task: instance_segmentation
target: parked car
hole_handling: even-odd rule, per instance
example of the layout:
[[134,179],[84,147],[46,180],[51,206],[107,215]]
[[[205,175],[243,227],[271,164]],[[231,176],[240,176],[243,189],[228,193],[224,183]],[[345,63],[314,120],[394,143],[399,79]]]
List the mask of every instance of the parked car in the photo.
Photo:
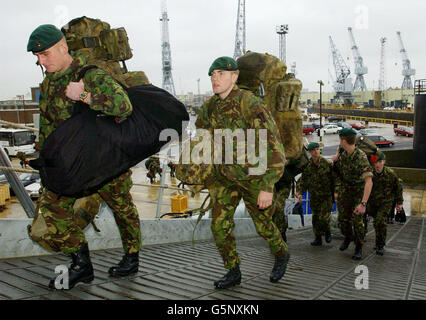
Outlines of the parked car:
[[328,119],[329,122],[335,122],[344,121],[344,118],[340,116],[329,116]]
[[353,123],[352,122],[351,127],[357,130],[360,130],[365,128],[365,126],[360,122],[356,122],[358,123]]
[[310,120],[319,120],[320,118],[320,116],[319,115],[315,113],[310,113],[312,114],[308,114],[310,115],[308,116]]
[[25,187],[26,192],[27,192],[31,199],[38,199],[40,196],[40,189],[41,187],[40,182],[35,182],[30,184]]
[[[40,182],[40,175],[36,173],[23,173],[18,176],[24,187],[26,187],[31,184],[38,182]],[[9,182],[4,174],[0,176],[0,184],[8,185],[10,190],[10,195],[13,196],[15,195],[14,192],[13,188],[11,187]]]
[[377,135],[377,130],[373,129],[363,129],[359,130],[359,132],[360,134],[365,136],[370,135]]
[[398,128],[394,128],[394,132],[396,136],[401,135],[403,135],[409,137],[413,137],[414,133],[413,128],[407,127],[396,127]]
[[394,145],[394,142],[391,140],[385,138],[385,137],[377,135],[372,135],[374,136],[365,136],[374,142],[375,144],[376,145],[380,147],[385,146],[389,147]]
[[[320,129],[320,125],[321,124],[313,123],[312,122],[312,126],[316,132],[318,129],[319,127]],[[324,125],[321,126],[322,127],[324,127]]]
[[335,134],[339,133],[342,128],[336,125],[327,125],[329,126],[324,126],[323,130],[324,132],[324,134],[330,134],[328,133]]
[[349,123],[345,122],[338,122],[337,125],[342,128],[351,128],[351,125]]
[[393,107],[386,107],[382,110],[388,110],[391,111],[396,109]]
[[313,126],[311,125],[303,125],[303,134],[313,134],[315,130]]

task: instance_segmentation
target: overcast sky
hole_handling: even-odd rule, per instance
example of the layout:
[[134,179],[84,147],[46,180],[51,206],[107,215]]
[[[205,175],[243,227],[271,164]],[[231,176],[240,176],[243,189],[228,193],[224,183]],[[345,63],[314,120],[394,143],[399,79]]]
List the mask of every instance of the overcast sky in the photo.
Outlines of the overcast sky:
[[[380,37],[387,37],[386,52],[386,78],[388,86],[401,86],[403,78],[401,74],[402,62],[396,31],[400,31],[412,66],[417,71],[415,79],[426,78],[426,64],[425,53],[426,45],[424,15],[426,11],[426,1],[410,0],[373,0],[367,1],[339,0],[246,0],[246,20],[247,50],[265,52],[279,56],[279,41],[275,30],[277,25],[289,24],[287,39],[287,59],[288,69],[294,61],[297,66],[297,77],[302,80],[304,88],[318,91],[317,80],[322,79],[326,85],[325,90],[331,90],[331,82],[328,70],[334,74],[329,42],[330,35],[352,72],[355,68],[347,27],[352,27],[360,52],[369,71],[365,78],[368,89],[378,86],[380,60]],[[162,87],[160,0],[76,0],[63,2],[54,0],[17,0],[13,1],[2,1],[0,15],[1,70],[0,85],[0,100],[12,99],[17,95],[30,93],[30,87],[37,86],[42,80],[41,69],[35,66],[35,57],[26,51],[28,37],[37,26],[48,23],[61,27],[70,20],[84,15],[91,18],[98,18],[109,23],[111,28],[124,27],[127,31],[134,56],[126,62],[130,71],[144,71],[153,84]],[[207,71],[214,59],[224,55],[233,56],[234,47],[238,0],[168,0],[169,29],[172,54],[172,70],[176,93],[197,92],[197,79],[201,78],[200,87],[202,93],[211,90]]]

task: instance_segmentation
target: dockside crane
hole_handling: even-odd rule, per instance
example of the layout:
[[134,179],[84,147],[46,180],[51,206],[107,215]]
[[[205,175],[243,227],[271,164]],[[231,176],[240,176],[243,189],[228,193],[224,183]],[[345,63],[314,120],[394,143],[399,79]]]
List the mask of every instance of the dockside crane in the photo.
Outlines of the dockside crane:
[[364,75],[368,73],[368,69],[363,63],[363,59],[360,54],[358,47],[356,44],[354,36],[351,27],[348,27],[349,35],[351,43],[351,47],[354,57],[355,67],[354,72],[357,76],[353,87],[353,91],[367,91],[367,89],[364,78]]
[[246,50],[246,30],[245,7],[245,0],[238,0],[238,11],[237,16],[236,33],[235,40],[234,59],[236,59],[240,57],[245,54]]
[[380,68],[380,74],[378,88],[379,91],[384,91],[386,86],[386,77],[385,79],[386,74],[386,70],[385,65],[386,67],[385,52],[385,46],[387,39],[386,37],[381,37],[383,38],[380,38],[381,49]]
[[163,0],[161,4],[161,16],[160,20],[162,23],[162,67],[163,75],[162,88],[169,92],[171,94],[175,96],[175,89],[172,74],[171,50],[170,46],[169,35],[168,20],[169,22],[167,11],[166,2],[167,1]]
[[333,63],[335,71],[335,82],[333,83],[333,87],[336,93],[335,98],[336,102],[343,102],[346,104],[352,104],[354,99],[352,95],[353,86],[352,85],[352,80],[349,76],[350,74],[350,70],[346,64],[343,58],[339,52],[332,39],[329,35],[330,46],[333,59]]
[[413,89],[413,85],[412,82],[411,77],[415,75],[416,71],[416,70],[411,68],[410,60],[408,58],[407,52],[405,48],[402,40],[401,33],[397,30],[397,34],[399,41],[400,46],[400,50],[402,57],[402,66],[403,64],[402,74],[404,77],[401,89]]

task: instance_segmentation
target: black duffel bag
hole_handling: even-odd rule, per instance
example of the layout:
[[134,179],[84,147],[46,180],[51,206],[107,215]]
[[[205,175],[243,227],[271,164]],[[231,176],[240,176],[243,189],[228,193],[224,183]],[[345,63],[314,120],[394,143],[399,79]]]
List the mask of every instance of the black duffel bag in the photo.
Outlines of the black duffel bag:
[[[172,141],[171,137],[166,141],[159,141],[160,133],[165,129],[174,129],[180,136],[185,128],[182,122],[189,121],[189,116],[184,105],[168,92],[152,85],[141,85],[125,88],[133,107],[133,113],[123,121],[117,121],[116,117],[109,116],[91,109],[81,102],[76,102],[74,115],[57,127],[48,137],[43,146],[38,159],[30,161],[30,166],[39,171],[43,186],[59,195],[78,197],[96,192],[101,186],[124,173],[132,167],[148,157],[159,152],[164,145]],[[83,69],[79,76],[80,80],[86,71],[95,67],[90,66]]]

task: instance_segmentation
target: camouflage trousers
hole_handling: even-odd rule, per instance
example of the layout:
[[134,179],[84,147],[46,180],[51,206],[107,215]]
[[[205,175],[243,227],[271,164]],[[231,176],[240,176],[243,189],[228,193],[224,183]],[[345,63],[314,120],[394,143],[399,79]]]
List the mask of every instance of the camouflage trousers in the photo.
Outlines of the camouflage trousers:
[[311,197],[310,202],[310,206],[312,213],[312,222],[314,235],[317,237],[324,235],[324,233],[330,231],[330,224],[331,212],[333,204],[331,199],[331,195],[324,198],[317,198]]
[[373,217],[374,221],[373,223],[374,225],[376,242],[376,246],[380,247],[384,246],[386,242],[387,228],[387,218],[389,213],[392,208],[393,204],[391,203],[385,203],[377,204],[369,202],[367,206],[367,214]]
[[[83,245],[87,243],[83,230],[78,226],[76,222],[73,208],[76,198],[61,196],[45,189],[39,201],[40,209],[40,213],[43,217],[45,221],[49,231],[51,241],[62,253],[69,254],[78,251]],[[132,186],[131,171],[128,171],[105,185],[97,191],[101,198],[106,202],[113,212],[114,218],[119,230],[122,242],[123,248],[126,253],[135,253],[139,251],[141,247],[141,240],[140,221],[136,207],[133,202],[130,190]]]
[[273,220],[274,224],[279,228],[280,233],[284,233],[287,231],[288,227],[288,221],[286,216],[284,212],[285,207],[285,203],[289,195],[291,187],[291,185],[290,185],[275,191],[274,196],[275,212],[273,216]]
[[266,240],[269,245],[272,254],[276,256],[284,256],[288,249],[285,243],[282,239],[280,232],[272,220],[275,209],[274,205],[264,210],[257,209],[257,201],[260,190],[258,184],[248,181],[231,182],[222,177],[218,176],[214,184],[209,187],[210,196],[213,204],[211,228],[217,248],[223,260],[224,266],[228,270],[240,265],[241,260],[236,250],[236,242],[233,234],[233,230],[235,226],[233,218],[236,208],[242,198],[251,217],[255,226],[257,233]]
[[363,188],[358,187],[349,187],[343,188],[342,186],[341,191],[338,195],[338,220],[342,234],[346,237],[354,241],[356,245],[362,246],[364,243],[363,239],[365,231],[364,224],[364,215],[356,215],[354,212],[355,209],[361,202],[363,194]]

